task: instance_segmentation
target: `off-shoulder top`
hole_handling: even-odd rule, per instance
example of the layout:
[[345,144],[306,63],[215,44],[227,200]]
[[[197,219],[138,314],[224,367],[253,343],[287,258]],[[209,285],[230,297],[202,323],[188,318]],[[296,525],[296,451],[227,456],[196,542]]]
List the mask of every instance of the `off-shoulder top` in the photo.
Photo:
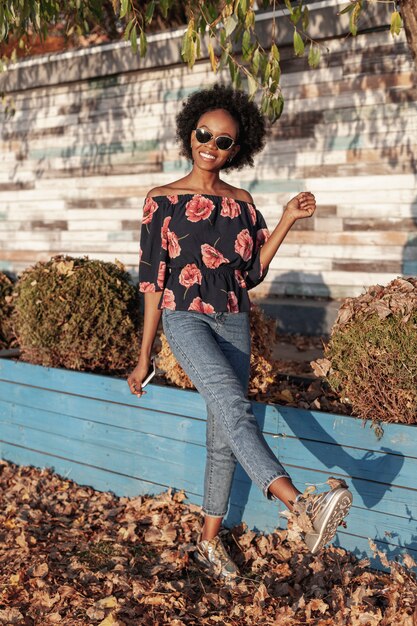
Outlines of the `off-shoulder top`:
[[226,197],[206,194],[180,194],[145,198],[140,239],[139,262],[139,291],[144,292],[162,292],[158,308],[195,311],[205,313],[250,311],[250,302],[247,291],[261,282],[267,274],[260,263],[260,249],[267,240],[269,233],[263,216],[251,203]]

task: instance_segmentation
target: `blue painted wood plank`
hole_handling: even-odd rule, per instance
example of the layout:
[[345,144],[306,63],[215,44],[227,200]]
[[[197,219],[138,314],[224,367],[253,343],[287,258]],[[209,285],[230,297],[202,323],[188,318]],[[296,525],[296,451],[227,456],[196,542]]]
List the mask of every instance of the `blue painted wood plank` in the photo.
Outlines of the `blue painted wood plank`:
[[192,418],[175,413],[149,409],[149,408],[129,406],[129,405],[77,396],[70,394],[27,387],[0,382],[0,398],[8,398],[8,401],[26,407],[26,413],[31,409],[44,409],[46,393],[48,399],[47,403],[48,411],[60,416],[64,419],[71,416],[91,421],[112,425],[116,424],[122,428],[157,434],[161,434],[161,426],[165,435],[177,439],[198,443],[205,443],[206,418],[205,414],[200,418]]
[[[352,476],[347,467],[340,467],[340,460],[347,456],[351,464],[361,463],[371,467],[366,475],[376,481],[369,486],[362,471],[356,471],[353,483],[354,490],[364,505],[369,508],[378,504],[385,494],[393,489],[392,481],[388,481],[385,485],[381,483],[382,474],[379,465],[383,463],[383,472],[391,471],[389,479],[396,470],[396,463],[403,461],[398,455],[387,461],[382,454],[364,458],[360,450],[357,460],[350,450],[346,451],[340,448],[332,453],[336,455],[336,461],[332,464],[328,449],[324,446],[316,447],[316,453],[307,464],[304,446],[311,446],[311,441],[284,439],[286,447],[280,447],[280,440],[269,439],[269,443],[292,474],[294,466],[301,465],[307,469],[311,468],[315,472],[320,471],[337,474],[347,477]],[[62,435],[74,439],[84,440],[128,451],[132,442],[134,442],[134,448],[130,450],[135,453],[137,445],[135,440],[130,437],[130,430],[121,430],[120,436],[117,427],[110,423],[107,428],[102,424],[96,425],[88,420],[84,423],[77,418],[71,421],[68,415],[56,420],[59,415],[13,404],[13,419],[15,423]],[[193,443],[197,441],[203,446],[204,437],[203,422],[185,419],[173,414],[167,415],[157,412],[154,432],[169,437],[175,437],[187,421],[193,424],[194,432]],[[86,398],[77,398],[77,411],[83,403],[87,403],[92,416],[96,413],[91,405],[92,401]],[[412,480],[416,469],[411,463],[412,459],[408,459],[406,467]],[[411,515],[415,513],[415,499],[408,497]],[[0,403],[0,412],[7,417],[7,403]],[[54,394],[57,398],[61,396],[64,403],[72,397],[60,394]],[[320,462],[318,450],[323,450],[324,462]],[[137,421],[133,420],[132,429],[141,432],[136,426]],[[114,407],[114,404],[100,402],[102,406]],[[42,406],[46,402],[42,395]],[[188,434],[188,430],[184,428],[184,433]],[[48,400],[47,406],[52,406]],[[185,440],[180,436],[180,442]],[[393,462],[393,469],[389,469]],[[152,414],[149,421],[152,423]],[[377,471],[372,474],[372,469]],[[392,496],[394,501],[397,496]],[[121,421],[116,419],[117,424]]]
[[[117,472],[133,476],[146,481],[166,484],[168,479],[169,486],[193,490],[195,489],[197,477],[202,476],[204,467],[204,454],[196,454],[196,447],[191,444],[184,444],[181,450],[177,449],[177,455],[173,455],[168,441],[151,435],[140,435],[137,440],[137,453],[116,450],[99,446],[89,442],[82,442],[50,433],[48,437],[48,445],[47,450],[55,455],[70,458],[81,463],[86,459],[92,465]],[[8,423],[2,422],[1,427],[1,440],[7,443],[14,443],[27,448],[45,452],[45,433],[27,428],[18,427]],[[191,473],[190,467],[194,468]]]
[[[417,460],[384,453],[363,454],[363,450],[346,449],[342,446],[331,446],[317,442],[287,438],[279,439],[266,435],[266,441],[278,457],[287,465],[332,472],[344,477],[353,477],[353,483],[357,478],[366,479],[386,484],[384,488],[381,483],[371,497],[368,492],[361,494],[362,500],[367,507],[374,505],[392,485],[407,487],[414,482],[414,477],[417,471]],[[136,452],[138,447],[138,434],[142,431],[124,428],[110,424],[102,424],[47,412],[42,409],[31,409],[13,404],[13,419],[16,424],[42,430],[47,435],[53,433],[78,439],[122,451]],[[175,437],[175,416],[158,413],[158,437],[169,438],[168,431],[174,435],[169,445],[171,451],[182,450],[187,440]],[[197,445],[204,446],[204,430],[200,429],[200,440]],[[0,403],[0,417],[2,414],[4,403]],[[5,415],[11,419],[10,414],[7,410]]]
[[92,466],[85,463],[79,463],[71,459],[61,458],[52,454],[2,442],[0,446],[3,459],[21,465],[29,465],[42,468],[50,468],[64,478],[72,480],[81,485],[90,486],[101,491],[110,491],[120,496],[134,497],[138,495],[153,495],[167,490],[170,485],[149,482],[127,475],[110,470]]
[[[0,359],[0,379],[21,382],[24,386],[30,380],[32,386],[59,390],[74,394],[123,404],[128,406],[152,410],[156,408],[165,412],[175,412],[172,407],[180,407],[180,413],[184,416],[205,419],[206,411],[205,404],[197,392],[156,385],[149,385],[148,394],[140,400],[131,394],[124,380],[94,374],[42,367],[24,363]],[[347,416],[334,415],[293,408],[254,403],[254,411],[265,432],[322,441],[335,445],[341,437],[345,446],[359,447],[365,450],[377,450],[383,447],[394,451],[400,447],[402,455],[417,457],[417,453],[413,437],[409,436],[410,428],[416,429],[415,426],[396,424],[384,424],[385,435],[379,442],[370,427],[362,428],[360,420]]]

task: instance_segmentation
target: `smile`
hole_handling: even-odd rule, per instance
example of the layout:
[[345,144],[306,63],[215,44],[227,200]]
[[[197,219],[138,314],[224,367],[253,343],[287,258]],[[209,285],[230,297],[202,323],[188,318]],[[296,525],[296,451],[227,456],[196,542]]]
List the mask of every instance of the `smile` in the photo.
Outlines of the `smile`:
[[207,160],[215,160],[215,156],[205,152],[200,152],[200,156],[204,159]]

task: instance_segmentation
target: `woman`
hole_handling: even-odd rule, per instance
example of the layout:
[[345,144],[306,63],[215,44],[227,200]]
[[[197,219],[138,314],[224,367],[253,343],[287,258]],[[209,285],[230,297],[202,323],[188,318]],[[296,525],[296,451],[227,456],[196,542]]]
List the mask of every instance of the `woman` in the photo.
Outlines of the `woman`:
[[311,217],[316,209],[315,197],[309,192],[300,193],[288,202],[275,229],[269,234],[263,217],[255,207],[250,193],[220,180],[220,172],[253,164],[253,155],[262,149],[265,139],[265,122],[257,106],[244,93],[225,86],[216,86],[190,95],[177,117],[177,135],[182,153],[193,163],[191,173],[168,185],[151,189],[145,201],[142,223],[139,274],[139,289],[144,293],[145,307],[142,345],[138,364],[128,378],[130,390],[140,398],[144,392],[140,386],[148,371],[151,352],[161,313],[164,331],[176,358],[207,403],[207,454],[203,501],[204,525],[195,552],[196,559],[208,570],[226,579],[236,577],[238,570],[226,551],[218,535],[227,508],[236,459],[268,499],[279,499],[291,510],[295,502],[303,503],[312,525],[312,532],[306,533],[304,540],[313,554],[334,536],[337,527],[348,512],[353,497],[347,489],[337,488],[320,495],[303,497],[268,446],[259,429],[246,394],[249,376],[250,351],[249,316],[250,304],[247,291],[265,278],[269,265],[289,230],[297,220]]

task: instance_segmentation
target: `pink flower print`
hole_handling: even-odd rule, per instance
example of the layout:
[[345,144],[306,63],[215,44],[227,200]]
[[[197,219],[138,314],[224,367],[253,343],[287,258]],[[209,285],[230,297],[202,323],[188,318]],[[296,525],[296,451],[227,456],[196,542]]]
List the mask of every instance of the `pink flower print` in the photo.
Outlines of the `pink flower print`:
[[239,270],[235,270],[235,277],[240,288],[245,288],[247,287],[241,271]]
[[179,245],[179,241],[177,235],[173,232],[169,230],[167,231],[168,251],[171,258],[175,258],[179,256],[181,252],[181,246]]
[[258,230],[256,236],[256,243],[255,250],[257,251],[260,247],[266,243],[270,236],[270,234],[267,228],[263,228]]
[[179,278],[179,283],[184,287],[188,288],[197,283],[201,284],[202,279],[202,275],[200,269],[194,264],[186,264],[181,271]]
[[169,224],[171,220],[171,216],[164,218],[163,224],[161,230],[161,245],[163,249],[167,250],[167,240],[168,236]]
[[151,222],[153,214],[155,213],[158,208],[158,205],[152,198],[148,197],[145,201],[143,212],[142,224],[147,224]]
[[211,304],[203,302],[201,298],[199,297],[195,297],[191,303],[188,309],[188,310],[195,311],[202,313],[206,313],[206,314],[215,312],[214,308]]
[[185,213],[189,221],[193,222],[197,222],[203,219],[208,219],[211,213],[214,208],[213,202],[209,199],[201,195],[196,194],[186,205]]
[[167,197],[171,204],[177,204],[178,202],[178,195],[168,195]]
[[228,312],[235,313],[239,312],[238,300],[236,295],[233,291],[229,291],[228,293],[228,297],[227,308]]
[[147,282],[141,282],[139,285],[139,291],[143,293],[154,292],[155,292],[155,286],[153,283]]
[[220,215],[224,217],[228,217],[232,219],[236,217],[241,214],[241,209],[238,203],[234,199],[230,198],[224,197],[221,204],[222,208],[221,207]]
[[253,225],[255,225],[257,220],[256,211],[253,205],[249,203],[247,204],[250,215],[252,222]]
[[163,293],[161,305],[162,309],[163,308],[174,310],[176,309],[175,297],[173,291],[169,289],[165,289]]
[[166,267],[166,263],[162,261],[159,263],[159,267],[157,280],[157,284],[159,288],[163,289],[165,280]]
[[244,261],[249,261],[252,255],[253,245],[253,240],[248,230],[249,229],[244,229],[238,234],[236,239],[234,248],[237,253],[241,256]]
[[208,244],[203,244],[201,247],[201,251],[203,263],[209,268],[213,269],[217,268],[222,264],[227,263],[230,261],[223,256],[221,252],[212,246]]

